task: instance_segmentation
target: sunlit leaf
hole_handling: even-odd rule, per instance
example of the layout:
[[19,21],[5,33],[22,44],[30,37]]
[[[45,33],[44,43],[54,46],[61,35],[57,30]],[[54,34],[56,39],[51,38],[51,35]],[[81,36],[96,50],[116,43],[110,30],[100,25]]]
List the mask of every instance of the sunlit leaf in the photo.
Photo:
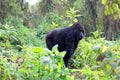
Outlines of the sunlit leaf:
[[69,80],[74,80],[74,76],[70,76]]
[[101,50],[102,53],[106,51],[107,50],[107,46],[103,46],[102,45]]
[[109,6],[107,4],[105,7],[105,15],[109,15],[110,14],[109,10]]
[[63,57],[64,57],[66,53],[66,51],[64,51],[59,54]]
[[110,70],[111,68],[112,67],[108,64],[105,65],[105,66],[107,70]]
[[89,68],[85,68],[80,71],[84,74],[88,74],[91,75],[92,74],[92,70]]
[[33,52],[37,53],[40,52],[44,52],[46,51],[42,48],[38,47],[34,47]]
[[78,22],[78,20],[76,19],[74,19],[74,22]]
[[105,76],[105,74],[103,70],[100,70],[99,73],[100,76],[103,77]]
[[0,32],[0,37],[2,34],[2,32]]
[[78,69],[70,69],[71,72],[80,72],[82,70]]
[[113,5],[112,3],[113,9],[114,11],[118,11],[119,9],[119,8],[118,4],[113,3]]
[[107,0],[102,0],[102,4],[106,4],[107,2]]
[[52,48],[52,52],[54,52],[57,56],[59,52],[58,49],[58,45],[56,45]]

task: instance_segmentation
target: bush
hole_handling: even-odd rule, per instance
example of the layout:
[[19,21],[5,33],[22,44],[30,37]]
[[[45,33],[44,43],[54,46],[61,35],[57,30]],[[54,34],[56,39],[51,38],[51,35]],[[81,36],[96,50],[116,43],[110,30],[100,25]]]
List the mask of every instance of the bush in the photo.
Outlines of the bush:
[[40,69],[41,73],[40,71],[41,76],[41,80],[47,80],[45,79],[56,80],[64,80],[62,79],[69,80],[74,80],[74,76],[70,76],[70,70],[67,68],[65,68],[63,60],[63,55],[64,57],[65,52],[59,53],[57,49],[54,47],[52,51],[55,53],[56,54],[54,54],[48,50],[48,54],[44,53],[46,54],[42,53],[44,54],[41,54],[41,64],[40,62],[41,66],[40,67],[41,71]]
[[120,62],[119,64],[120,56],[120,45],[119,41],[108,41],[103,38],[100,38],[98,34],[95,34],[98,32],[94,32],[96,33],[92,34],[97,36],[89,37],[85,40],[81,40],[79,45],[78,48],[75,53],[77,54],[75,55],[74,55],[71,61],[71,63],[74,63],[69,67],[74,68],[72,67],[81,69],[80,74],[83,76],[81,77],[82,76],[78,77],[81,79],[90,80],[96,79],[95,80],[103,79],[104,80],[104,79],[109,80],[107,79],[112,80],[116,80],[120,79]]
[[[42,80],[49,80],[47,79],[54,80],[64,80],[62,79],[69,80],[74,80],[74,76],[70,76],[70,70],[67,68],[65,68],[63,61],[64,52],[60,53],[59,53],[55,47],[53,48],[53,52],[49,51],[48,49],[44,49],[40,47],[24,47],[24,48],[23,52],[19,54],[14,52],[15,51],[11,51],[13,50],[7,52],[7,51],[2,50],[1,53],[2,53],[0,57],[1,58],[0,65],[0,73],[1,73],[0,75],[1,79],[6,80],[28,80],[26,79],[31,80],[37,80],[35,79]],[[52,53],[54,52],[55,54]],[[6,56],[5,54],[6,52]],[[9,53],[9,57],[8,55]]]

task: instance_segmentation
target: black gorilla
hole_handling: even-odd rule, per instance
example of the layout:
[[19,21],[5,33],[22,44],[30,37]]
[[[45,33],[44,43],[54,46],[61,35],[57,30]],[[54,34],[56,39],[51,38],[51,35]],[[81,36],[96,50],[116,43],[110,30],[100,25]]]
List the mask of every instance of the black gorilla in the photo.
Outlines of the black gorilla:
[[84,28],[81,24],[77,22],[78,23],[75,23],[70,27],[65,28],[61,29],[56,29],[50,32],[46,35],[46,42],[48,49],[50,49],[51,50],[53,46],[57,44],[58,45],[58,49],[61,53],[61,51],[66,51],[66,53],[63,59],[66,67],[67,67],[68,63],[68,61],[73,54],[75,50],[77,47],[79,40],[81,40],[84,36]]

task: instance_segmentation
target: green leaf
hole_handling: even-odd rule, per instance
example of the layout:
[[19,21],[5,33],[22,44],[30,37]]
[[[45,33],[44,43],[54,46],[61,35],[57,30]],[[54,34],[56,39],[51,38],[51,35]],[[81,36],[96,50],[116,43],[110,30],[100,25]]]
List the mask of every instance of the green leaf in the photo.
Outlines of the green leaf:
[[100,50],[101,46],[93,46],[92,50],[96,51]]
[[111,62],[110,65],[112,69],[115,69],[117,67],[117,63],[113,62]]
[[102,0],[102,4],[106,4],[107,2],[107,0]]
[[54,52],[57,56],[59,52],[57,48],[58,48],[58,45],[56,45],[52,48],[52,52]]
[[110,5],[106,5],[105,8],[105,15],[108,15],[113,14],[113,10]]
[[109,70],[111,69],[111,66],[108,64],[106,64],[105,67],[108,71]]
[[2,34],[2,32],[0,32],[0,37]]
[[109,63],[107,62],[112,62],[115,61],[111,58],[104,58],[103,62]]
[[118,4],[114,3],[113,3],[112,7],[113,5],[113,9],[119,9],[119,8]]
[[45,50],[44,49],[39,47],[35,47],[33,50],[33,52],[37,53],[40,52],[45,52]]
[[119,65],[116,69],[118,70],[119,73],[120,71],[120,67]]

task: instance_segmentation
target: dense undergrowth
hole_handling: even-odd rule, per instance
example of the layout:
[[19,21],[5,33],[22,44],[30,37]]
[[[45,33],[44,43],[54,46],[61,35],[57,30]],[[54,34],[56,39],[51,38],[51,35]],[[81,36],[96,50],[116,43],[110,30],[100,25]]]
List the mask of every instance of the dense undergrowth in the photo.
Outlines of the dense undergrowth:
[[57,47],[53,48],[52,52],[47,49],[44,47],[39,47],[43,41],[37,38],[35,33],[33,29],[32,30],[27,28],[23,26],[17,27],[6,24],[5,25],[1,25],[0,34],[0,76],[1,80],[64,80],[75,80],[79,79],[92,80],[116,80],[120,78],[120,41],[108,41],[103,38],[98,37],[100,36],[98,31],[94,32],[94,33],[93,37],[89,37],[81,41],[80,42],[78,48],[75,53],[75,54],[71,59],[69,66],[69,68],[73,68],[71,69],[65,68],[62,59],[63,55],[64,57],[65,52],[61,53],[57,51]]
[[[39,2],[32,6],[29,5],[28,1],[37,1],[35,0],[1,0],[0,3],[0,80],[120,80],[120,23],[120,0],[38,0]],[[66,52],[59,52],[57,49],[57,44],[51,51],[46,48],[45,40],[45,36],[48,32],[57,28],[61,28],[69,26],[78,21],[85,26],[85,34],[86,34],[84,39],[80,41],[77,49],[71,59],[70,59],[68,68],[64,67],[63,57]]]
[[[108,41],[103,38],[100,37],[102,33],[98,31],[91,33],[94,36],[86,37],[80,41],[77,49],[74,54],[69,63],[69,68],[65,68],[62,58],[64,56],[65,52],[61,52],[61,53],[57,51],[57,46],[54,47],[52,51],[48,50],[45,46],[45,34],[49,31],[59,26],[64,26],[68,23],[66,21],[63,25],[59,25],[62,23],[62,19],[57,17],[57,20],[48,20],[53,22],[51,22],[45,21],[40,23],[37,28],[28,28],[22,25],[22,21],[23,20],[10,17],[9,17],[5,22],[4,24],[0,24],[0,80],[116,80],[120,79],[120,42],[119,40],[113,41]],[[53,18],[53,19],[57,16],[52,16]],[[54,22],[54,21],[58,21],[59,22]],[[50,26],[52,27],[47,27]]]

